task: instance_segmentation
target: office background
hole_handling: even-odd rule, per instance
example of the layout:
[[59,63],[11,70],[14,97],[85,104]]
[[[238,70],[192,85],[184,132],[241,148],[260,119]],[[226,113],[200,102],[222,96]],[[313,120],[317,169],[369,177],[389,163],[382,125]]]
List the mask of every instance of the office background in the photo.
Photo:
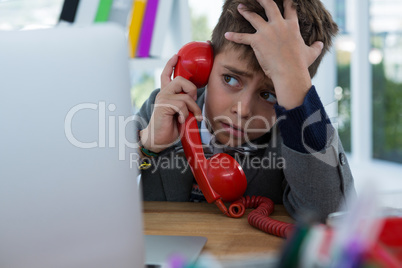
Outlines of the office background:
[[[326,57],[314,81],[332,121],[337,127],[344,146],[349,155],[349,159],[356,181],[357,189],[368,180],[372,179],[378,182],[383,191],[402,191],[402,17],[402,0],[322,0],[340,27],[340,32],[335,41],[333,50]],[[0,0],[0,30],[30,30],[53,27],[57,25],[64,0]],[[222,0],[174,0],[187,4],[190,16],[177,15],[189,20],[190,27],[170,31],[170,39],[180,38],[180,42],[195,40],[207,40],[220,12]],[[160,59],[130,59],[130,66],[132,73],[132,94],[134,108],[138,108],[153,89],[159,86],[159,75],[168,57],[176,51],[181,44],[170,44]]]

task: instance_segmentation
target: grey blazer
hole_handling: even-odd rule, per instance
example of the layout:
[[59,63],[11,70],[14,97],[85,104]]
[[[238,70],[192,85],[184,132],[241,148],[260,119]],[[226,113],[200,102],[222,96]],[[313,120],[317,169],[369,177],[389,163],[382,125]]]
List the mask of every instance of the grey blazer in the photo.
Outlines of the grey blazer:
[[[355,193],[353,178],[340,141],[336,133],[330,137],[324,150],[311,154],[304,154],[293,150],[284,145],[277,127],[272,127],[266,147],[259,155],[250,157],[245,156],[236,158],[241,165],[246,175],[248,184],[245,195],[266,196],[278,204],[283,203],[289,214],[296,219],[306,212],[313,212],[320,221],[325,221],[328,214],[338,210],[346,205],[346,197]],[[142,171],[141,180],[144,201],[189,201],[194,178],[183,153],[179,149],[182,143],[178,142],[176,144],[162,152],[158,157],[151,159],[151,167]],[[151,117],[156,96],[160,90],[155,90],[141,108],[137,114],[142,120],[142,125],[138,120],[136,128],[141,129],[145,128]],[[204,103],[204,89],[198,89],[197,103],[201,108]]]

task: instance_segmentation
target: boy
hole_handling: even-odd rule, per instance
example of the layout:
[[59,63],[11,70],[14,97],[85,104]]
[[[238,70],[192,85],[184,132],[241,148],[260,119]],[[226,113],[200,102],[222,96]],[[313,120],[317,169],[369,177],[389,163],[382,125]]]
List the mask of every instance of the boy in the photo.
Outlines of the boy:
[[150,157],[151,167],[142,171],[143,200],[198,201],[203,199],[185,159],[180,142],[177,121],[182,123],[191,111],[199,121],[200,133],[207,157],[214,153],[231,151],[236,160],[240,163],[247,177],[247,189],[245,195],[260,195],[268,197],[276,203],[283,203],[290,215],[294,217],[307,210],[315,212],[323,222],[328,214],[337,210],[345,201],[345,197],[350,191],[354,192],[353,179],[341,145],[311,81],[324,54],[331,44],[331,37],[337,33],[337,26],[319,0],[275,0],[227,0],[223,6],[221,17],[213,32],[211,42],[214,52],[214,63],[206,88],[197,89],[195,85],[181,77],[171,78],[178,58],[175,54],[168,62],[161,76],[161,89],[153,92],[138,114],[143,121],[140,127],[139,137],[143,152]]

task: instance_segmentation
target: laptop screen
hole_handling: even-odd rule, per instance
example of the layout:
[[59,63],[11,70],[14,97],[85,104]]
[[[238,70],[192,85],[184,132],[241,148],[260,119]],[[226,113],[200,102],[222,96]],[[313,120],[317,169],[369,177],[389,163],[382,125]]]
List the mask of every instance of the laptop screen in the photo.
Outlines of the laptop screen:
[[126,41],[123,30],[111,25],[102,24],[85,28],[73,27],[14,32],[0,32],[0,129],[0,267],[142,267],[144,260],[141,203],[136,180],[138,170],[135,162],[138,157],[135,147],[135,134],[130,97],[130,85]]

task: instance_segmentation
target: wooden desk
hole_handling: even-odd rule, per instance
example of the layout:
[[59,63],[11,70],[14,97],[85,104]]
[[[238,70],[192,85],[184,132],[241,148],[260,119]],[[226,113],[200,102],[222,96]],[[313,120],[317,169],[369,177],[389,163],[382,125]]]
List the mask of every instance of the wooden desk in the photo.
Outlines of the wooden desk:
[[[144,224],[145,234],[152,235],[185,235],[203,236],[209,238],[203,250],[203,253],[208,252],[220,259],[225,259],[230,256],[247,255],[248,257],[265,255],[278,252],[282,247],[285,240],[281,238],[265,233],[249,225],[247,221],[247,214],[252,210],[247,210],[245,215],[241,218],[236,219],[224,216],[214,204],[203,203],[169,202],[149,202],[144,202]],[[271,218],[286,222],[293,222],[282,205],[277,205]]]

